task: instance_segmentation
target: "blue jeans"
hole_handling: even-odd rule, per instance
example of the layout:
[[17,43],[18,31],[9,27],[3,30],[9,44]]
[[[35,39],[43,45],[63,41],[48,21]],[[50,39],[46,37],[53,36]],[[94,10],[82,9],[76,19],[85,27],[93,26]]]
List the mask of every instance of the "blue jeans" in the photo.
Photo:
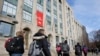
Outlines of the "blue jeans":
[[13,54],[10,56],[22,56],[22,54]]

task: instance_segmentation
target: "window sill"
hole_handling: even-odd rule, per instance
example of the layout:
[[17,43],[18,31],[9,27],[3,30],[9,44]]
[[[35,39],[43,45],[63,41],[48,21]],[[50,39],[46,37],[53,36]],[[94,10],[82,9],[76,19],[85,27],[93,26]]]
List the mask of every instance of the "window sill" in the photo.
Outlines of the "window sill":
[[15,19],[15,18],[7,16],[7,15],[0,14],[0,16],[7,18],[9,18],[12,19],[10,18],[14,19]]

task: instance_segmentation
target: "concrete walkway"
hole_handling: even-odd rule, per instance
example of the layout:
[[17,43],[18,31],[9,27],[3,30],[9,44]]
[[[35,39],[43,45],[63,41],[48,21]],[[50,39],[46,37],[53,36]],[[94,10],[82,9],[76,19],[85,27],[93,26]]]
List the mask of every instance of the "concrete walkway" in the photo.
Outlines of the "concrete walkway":
[[[3,39],[1,40],[0,38],[0,56],[9,56],[4,47],[5,38],[3,41]],[[52,46],[51,51],[52,56],[57,56],[57,54],[55,50],[53,49],[54,47],[53,48]],[[89,52],[87,56],[100,56],[100,52],[98,55],[90,53]],[[28,55],[28,50],[26,50],[23,56],[28,56],[27,53]],[[75,56],[74,52],[72,52],[71,51],[70,56]]]
[[[89,52],[87,56],[100,56],[100,52],[98,55],[90,53]],[[7,54],[0,54],[0,56],[10,56]],[[29,56],[27,54],[27,50],[26,53],[22,56]],[[71,56],[75,56],[74,53],[72,54],[69,55]],[[54,56],[56,55],[57,56],[56,54],[51,55]],[[83,56],[84,56],[84,55],[83,54]]]

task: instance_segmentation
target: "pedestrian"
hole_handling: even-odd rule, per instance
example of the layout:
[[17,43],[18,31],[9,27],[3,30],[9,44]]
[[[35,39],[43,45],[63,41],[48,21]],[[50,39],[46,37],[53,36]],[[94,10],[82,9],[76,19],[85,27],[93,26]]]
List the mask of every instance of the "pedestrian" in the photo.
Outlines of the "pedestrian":
[[88,50],[89,49],[85,46],[84,45],[83,50],[84,56],[87,56]]
[[94,52],[94,48],[91,49],[92,55]]
[[99,53],[99,49],[97,48],[95,50],[97,56]]
[[29,49],[28,56],[51,56],[50,49],[49,48],[49,44],[47,40],[47,36],[43,33],[45,32],[44,29],[39,29],[39,31],[33,36],[33,40],[31,44]]
[[78,56],[82,56],[82,48],[80,44],[81,43],[77,43],[77,45],[75,45],[75,55]]
[[71,56],[69,54],[70,48],[67,42],[67,40],[65,40],[63,44],[62,42],[62,56]]
[[56,47],[56,49],[58,56],[62,56],[61,49],[61,45],[59,43]]
[[23,31],[18,31],[16,34],[16,36],[12,38],[11,37],[7,43],[6,41],[5,47],[8,52],[9,52],[9,56],[22,56],[24,52],[24,36]]

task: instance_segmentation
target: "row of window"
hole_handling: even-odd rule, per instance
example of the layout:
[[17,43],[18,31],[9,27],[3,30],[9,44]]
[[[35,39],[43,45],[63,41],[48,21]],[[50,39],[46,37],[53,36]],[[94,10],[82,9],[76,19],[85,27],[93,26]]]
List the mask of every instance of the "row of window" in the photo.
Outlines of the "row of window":
[[62,37],[56,36],[56,44],[59,44],[60,42],[60,37],[62,42],[64,41],[64,37]]
[[[74,47],[75,43],[76,44],[74,40],[70,39],[69,38],[68,43],[69,45]],[[56,44],[59,44],[60,38],[59,36],[56,36]],[[61,39],[62,43],[64,40],[64,38],[62,36]]]
[[[14,0],[12,1],[8,0],[4,0],[3,8],[2,13],[4,15],[15,18],[16,17],[16,13],[18,0]],[[32,10],[33,0],[24,0],[23,13],[23,19],[31,22],[32,20]],[[48,4],[47,2],[47,12],[51,13],[51,1],[49,0],[47,0]],[[47,20],[48,23],[46,24],[51,25],[51,19],[50,21],[51,17],[50,16],[46,16]],[[37,0],[37,3],[42,6],[43,6],[43,0]],[[58,16],[57,15],[57,10],[54,10],[54,15]],[[57,6],[57,1],[54,0],[55,4],[54,2],[55,7],[57,7],[56,4]],[[60,17],[61,17],[61,16],[60,15]],[[56,25],[57,27],[57,24]]]
[[[13,0],[11,3],[10,0],[4,0],[4,2],[2,14],[15,18],[16,14],[16,9],[17,11],[16,7],[17,7],[18,0]],[[31,17],[32,13],[32,4],[33,4],[32,0],[24,0],[23,13],[23,18],[26,20],[31,21],[32,15]],[[47,5],[48,3],[47,7],[47,11],[50,12],[51,12],[51,3],[50,2],[52,1],[48,0],[46,1],[48,2]],[[37,0],[37,3],[43,6],[43,0]],[[54,10],[54,14],[57,15],[57,10]],[[56,2],[55,0],[53,1]],[[61,16],[60,15],[60,17],[61,17]]]

